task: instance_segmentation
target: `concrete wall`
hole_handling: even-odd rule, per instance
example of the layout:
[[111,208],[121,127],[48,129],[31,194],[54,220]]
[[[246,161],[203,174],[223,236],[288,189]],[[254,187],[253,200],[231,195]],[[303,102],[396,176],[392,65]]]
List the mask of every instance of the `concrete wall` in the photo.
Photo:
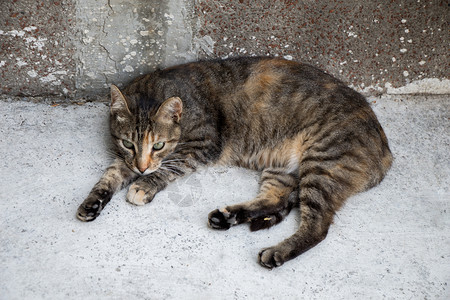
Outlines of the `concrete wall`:
[[75,7],[72,0],[54,1],[47,1],[20,0],[16,1],[0,1],[0,88],[1,93],[13,95],[30,95],[35,96],[44,95],[74,95],[75,90],[76,66],[75,58],[76,50],[74,45]]
[[368,94],[387,93],[449,93],[448,55],[449,33],[446,28],[449,12],[447,1],[404,0],[388,1],[358,0],[342,1],[232,0],[228,1],[206,0],[70,0],[52,1],[16,0],[0,2],[0,89],[2,94],[13,95],[40,96],[93,97],[104,94],[111,83],[122,85],[135,76],[155,69],[201,58],[226,57],[241,55],[274,55],[306,62],[316,65],[339,77],[357,89]]

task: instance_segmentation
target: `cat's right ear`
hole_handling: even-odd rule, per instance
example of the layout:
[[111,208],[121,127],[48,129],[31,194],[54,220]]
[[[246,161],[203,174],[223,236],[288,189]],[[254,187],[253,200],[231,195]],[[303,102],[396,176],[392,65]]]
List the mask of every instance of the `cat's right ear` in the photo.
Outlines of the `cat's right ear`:
[[111,85],[111,103],[110,107],[111,111],[111,115],[118,114],[123,114],[123,113],[127,114],[131,114],[126,100],[124,96],[116,85]]

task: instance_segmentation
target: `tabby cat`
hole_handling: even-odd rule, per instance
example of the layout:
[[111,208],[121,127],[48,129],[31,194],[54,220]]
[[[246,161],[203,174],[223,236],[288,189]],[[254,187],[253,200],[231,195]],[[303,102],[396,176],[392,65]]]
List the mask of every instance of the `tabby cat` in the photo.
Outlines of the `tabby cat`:
[[228,229],[235,224],[249,223],[252,231],[268,228],[282,221],[294,206],[300,208],[301,219],[298,231],[277,245],[263,249],[259,254],[259,263],[266,268],[277,267],[313,247],[325,238],[334,215],[348,197],[378,184],[391,166],[392,157],[385,134],[374,113],[362,95],[351,89],[335,78],[309,65],[277,58],[254,57],[195,62],[156,71],[136,79],[121,92],[117,87],[111,86],[110,128],[117,157],[78,209],[77,216],[81,221],[92,221],[98,216],[115,192],[131,183],[126,198],[135,205],[143,205],[149,202],[172,181],[203,166],[218,164],[244,167],[261,172],[260,193],[251,201],[214,210],[208,215],[208,225],[214,229]]

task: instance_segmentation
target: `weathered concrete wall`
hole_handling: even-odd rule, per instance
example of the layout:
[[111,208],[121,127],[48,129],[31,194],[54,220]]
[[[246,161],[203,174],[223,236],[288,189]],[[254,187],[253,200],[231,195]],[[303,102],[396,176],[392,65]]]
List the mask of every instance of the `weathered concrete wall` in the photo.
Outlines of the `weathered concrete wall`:
[[134,0],[70,0],[52,1],[16,0],[0,2],[0,92],[11,95],[55,95],[72,97],[103,95],[111,83],[122,85],[135,76],[155,69],[201,58],[247,55],[273,55],[306,62],[316,65],[339,77],[364,93],[450,93],[447,51],[450,35],[446,28],[449,12],[448,4],[442,0],[411,0],[381,1],[365,0],[343,1],[232,0],[228,1],[208,0]]
[[340,1],[335,0],[323,1],[302,0],[298,1],[278,0],[264,0],[260,1],[242,0],[223,1],[213,0],[199,0],[196,6],[196,11],[200,20],[199,29],[199,36],[210,36],[215,46],[200,55],[204,57],[244,55],[278,55],[310,63],[324,69],[350,83],[359,90],[370,92],[397,91],[391,87],[400,87],[425,78],[436,78],[424,83],[441,85],[442,92],[450,90],[448,83],[437,80],[448,77],[448,56],[449,32],[447,27],[449,12],[447,1],[402,0],[390,1],[368,0]]
[[15,1],[0,1],[0,89],[1,93],[13,95],[62,95],[73,96],[75,92],[75,80],[76,76],[75,57],[76,50],[73,44],[75,20],[75,8],[72,0],[49,1],[17,0]]
[[94,94],[101,92],[112,83],[119,83],[128,81],[137,75],[155,68],[163,63],[162,53],[161,49],[165,43],[165,33],[164,29],[168,18],[163,16],[164,5],[154,5],[152,1],[135,1],[117,0],[105,1],[77,0],[76,5],[77,20],[75,45],[77,50],[76,55],[77,72],[76,83],[77,89],[85,93]]
[[158,1],[102,0],[73,0],[51,1],[17,0],[0,2],[0,36],[1,46],[0,61],[1,75],[0,88],[2,94],[31,96],[54,95],[71,97],[103,95],[111,83],[122,85],[138,75],[148,72],[157,68],[196,59],[196,53],[192,41],[192,27],[193,5],[192,1],[162,0]]

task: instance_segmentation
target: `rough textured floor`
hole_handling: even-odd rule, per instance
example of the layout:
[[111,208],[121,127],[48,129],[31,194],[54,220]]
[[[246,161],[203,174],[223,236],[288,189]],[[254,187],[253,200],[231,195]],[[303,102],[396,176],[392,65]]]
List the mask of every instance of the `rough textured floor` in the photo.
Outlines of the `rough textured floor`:
[[261,248],[273,245],[292,234],[298,225],[299,215],[293,211],[284,222],[269,230],[251,233],[245,224],[226,231],[214,231],[206,226],[208,212],[218,207],[251,199],[257,192],[258,174],[235,168],[212,168],[203,170],[174,183],[143,208],[125,202],[125,190],[116,195],[97,220],[84,224],[75,218],[76,209],[98,179],[110,160],[106,151],[108,143],[107,106],[103,103],[66,106],[4,100],[0,102],[0,299],[450,299],[450,100],[448,96],[396,96],[369,99],[387,133],[395,160],[393,167],[381,185],[367,192],[352,197],[338,214],[326,240],[301,256],[277,269],[267,270],[257,264],[257,254]]

